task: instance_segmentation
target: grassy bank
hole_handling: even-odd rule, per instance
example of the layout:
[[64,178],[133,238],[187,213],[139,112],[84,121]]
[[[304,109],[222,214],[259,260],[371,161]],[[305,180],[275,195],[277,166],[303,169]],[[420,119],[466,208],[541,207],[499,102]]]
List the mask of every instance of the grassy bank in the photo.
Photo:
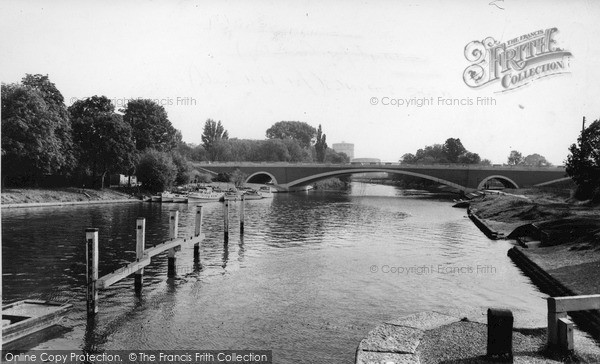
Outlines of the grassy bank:
[[[535,189],[505,191],[507,195],[487,195],[483,198],[472,201],[471,205],[479,217],[484,219],[492,228],[512,238],[521,237],[530,248],[524,250],[528,257],[563,284],[578,294],[600,294],[600,277],[597,273],[600,268],[600,205],[577,201],[571,198],[569,190]],[[538,229],[533,229],[528,226],[517,228],[531,223]]]
[[1,201],[2,205],[12,204],[33,203],[79,202],[84,201],[111,200],[127,199],[131,197],[130,195],[109,189],[98,190],[92,189],[84,189],[72,187],[67,187],[63,188],[5,188],[0,191]]

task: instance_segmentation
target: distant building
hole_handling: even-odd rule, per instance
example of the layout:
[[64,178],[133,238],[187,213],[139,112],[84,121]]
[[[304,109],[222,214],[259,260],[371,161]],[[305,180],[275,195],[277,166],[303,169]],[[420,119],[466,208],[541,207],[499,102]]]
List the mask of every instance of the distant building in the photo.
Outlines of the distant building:
[[332,148],[335,152],[340,153],[345,153],[350,159],[351,161],[354,157],[354,144],[352,143],[346,143],[343,141],[340,143],[334,143],[332,144]]
[[135,175],[129,176],[121,174],[112,174],[114,175],[110,175],[110,187],[117,187],[138,186],[138,183],[137,178]]

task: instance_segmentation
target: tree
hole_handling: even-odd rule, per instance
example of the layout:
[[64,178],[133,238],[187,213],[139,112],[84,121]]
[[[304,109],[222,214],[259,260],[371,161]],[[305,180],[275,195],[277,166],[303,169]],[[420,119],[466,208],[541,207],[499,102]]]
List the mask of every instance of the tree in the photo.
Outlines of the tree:
[[457,161],[458,163],[467,164],[480,164],[481,160],[480,156],[476,153],[468,152],[468,151],[459,156],[459,157]]
[[236,169],[231,173],[230,178],[230,182],[233,182],[236,187],[243,187],[248,176],[245,173],[238,169]]
[[281,139],[269,139],[260,143],[260,147],[257,156],[259,161],[290,161],[290,155],[286,145]]
[[142,183],[142,187],[152,192],[160,192],[169,189],[173,184],[177,175],[177,168],[173,162],[171,156],[167,153],[151,149],[147,149],[142,155],[136,168],[138,180]]
[[523,161],[523,165],[529,166],[533,166],[544,167],[551,166],[551,163],[548,162],[545,157],[540,155],[536,153],[524,157]]
[[164,107],[149,99],[140,99],[130,101],[125,109],[123,118],[131,126],[134,140],[137,151],[144,151],[147,149],[153,149],[161,151],[170,151],[176,148],[178,140],[178,131],[174,128],[169,120]]
[[47,76],[35,75],[28,75],[22,80],[22,85],[14,84],[1,84],[2,118],[1,134],[2,164],[2,180],[8,177],[17,183],[29,182],[38,183],[43,175],[66,173],[73,167],[74,163],[71,135],[71,125],[62,96]]
[[329,147],[326,151],[325,162],[330,163],[340,164],[341,163],[348,163],[350,160],[348,156],[345,153],[341,152],[339,153],[330,148]]
[[174,151],[171,155],[172,160],[177,170],[175,181],[174,181],[176,185],[184,185],[190,182],[193,178],[192,169],[188,164],[187,159],[178,152]]
[[570,155],[568,155],[566,163],[566,172],[578,186],[577,197],[584,199],[592,197],[596,198],[600,198],[600,120],[596,120],[581,132],[577,140],[577,144],[573,144],[569,147]]
[[82,100],[78,100],[68,108],[72,122],[73,138],[78,157],[80,170],[90,170],[93,181],[98,175],[101,181],[100,185],[103,189],[106,175],[110,173],[127,173],[134,167],[136,155],[135,146],[132,140],[132,131],[130,125],[123,121],[122,116],[114,112],[114,107],[109,99],[104,96],[95,96]]
[[427,164],[450,163],[473,164],[478,164],[481,162],[481,158],[477,153],[469,152],[462,144],[459,138],[448,138],[443,145],[441,144],[436,144],[417,150],[416,154],[408,153],[404,154],[401,159],[401,164]]
[[492,164],[492,162],[488,159],[485,159],[481,160],[479,164],[485,166],[491,166]]
[[215,160],[214,148],[213,147],[217,142],[221,140],[225,140],[229,139],[228,132],[224,128],[220,121],[216,122],[211,119],[207,119],[204,126],[203,133],[201,137],[202,142],[210,160],[213,161]]
[[459,162],[459,158],[468,152],[461,142],[459,138],[448,138],[445,142],[443,146],[443,151],[447,160],[451,163],[455,163]]
[[314,127],[304,122],[294,121],[280,121],[271,126],[266,132],[266,137],[270,139],[293,139],[299,142],[300,146],[303,148],[309,148],[317,132]]
[[514,150],[512,151],[511,151],[507,161],[508,165],[512,165],[514,166],[519,165],[523,163],[523,158],[521,153],[515,150]]
[[322,129],[320,124],[317,131],[317,136],[315,146],[316,154],[318,163],[319,162],[324,162],[326,154],[326,151],[328,147],[326,141],[326,135],[322,133]]

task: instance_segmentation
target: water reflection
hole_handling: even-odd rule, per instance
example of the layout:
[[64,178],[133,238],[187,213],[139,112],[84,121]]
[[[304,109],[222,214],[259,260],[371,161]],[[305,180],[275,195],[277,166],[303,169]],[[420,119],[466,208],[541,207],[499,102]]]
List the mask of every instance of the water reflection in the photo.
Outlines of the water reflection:
[[[276,363],[297,363],[301,357],[307,362],[351,362],[356,345],[369,329],[384,320],[422,310],[451,311],[478,310],[500,305],[514,310],[516,317],[545,318],[545,303],[541,295],[506,257],[507,242],[488,240],[459,210],[429,195],[422,198],[385,186],[358,185],[348,193],[281,194],[270,200],[246,201],[245,235],[238,233],[239,204],[232,204],[229,244],[223,244],[223,209],[220,203],[203,204],[205,240],[200,244],[199,260],[194,260],[192,247],[182,249],[177,258],[178,278],[166,279],[167,257],[159,254],[144,271],[142,296],[136,296],[131,277],[100,293],[99,315],[95,321],[87,322],[85,312],[85,263],[84,228],[100,228],[100,275],[113,271],[135,258],[135,222],[138,216],[146,217],[146,246],[151,247],[168,239],[168,217],[171,209],[180,211],[180,237],[193,235],[196,207],[179,204],[135,204],[16,209],[3,211],[3,288],[5,302],[34,298],[70,301],[76,306],[65,324],[71,330],[45,343],[48,347],[81,348],[88,351],[116,349],[189,348],[210,349],[273,348]],[[398,267],[439,266],[446,267],[492,265],[497,269],[495,274],[382,273],[383,265]],[[370,271],[371,266],[378,266],[379,272]]]

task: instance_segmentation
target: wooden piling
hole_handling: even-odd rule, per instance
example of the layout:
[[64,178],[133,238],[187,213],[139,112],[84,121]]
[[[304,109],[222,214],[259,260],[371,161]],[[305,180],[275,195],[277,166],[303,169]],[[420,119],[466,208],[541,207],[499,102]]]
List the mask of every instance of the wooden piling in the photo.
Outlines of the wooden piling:
[[[195,219],[195,237],[197,237],[201,236],[202,232],[202,219],[203,221],[202,207],[203,206],[199,205],[197,207]],[[194,262],[199,262],[199,253],[200,243],[195,243],[194,246]]]
[[88,316],[94,316],[98,311],[98,291],[97,287],[99,259],[98,236],[98,228],[88,228],[86,231],[86,255],[87,277],[87,312]]
[[229,200],[225,198],[224,205],[224,242],[228,244],[229,236]]
[[[179,211],[175,210],[176,211],[170,211],[169,228],[169,238],[172,240],[176,239],[178,234],[178,225]],[[177,247],[173,247],[168,250],[168,277],[174,277],[176,274],[176,268],[175,270],[176,262],[176,255]]]
[[243,235],[244,233],[244,217],[245,199],[245,195],[243,194],[241,195],[240,208],[240,234]]
[[[142,260],[144,256],[145,244],[145,218],[138,217],[136,223],[136,259],[138,262]],[[143,283],[143,273],[144,269],[142,268],[135,272],[134,277],[134,281],[135,291],[137,295],[141,294]]]

